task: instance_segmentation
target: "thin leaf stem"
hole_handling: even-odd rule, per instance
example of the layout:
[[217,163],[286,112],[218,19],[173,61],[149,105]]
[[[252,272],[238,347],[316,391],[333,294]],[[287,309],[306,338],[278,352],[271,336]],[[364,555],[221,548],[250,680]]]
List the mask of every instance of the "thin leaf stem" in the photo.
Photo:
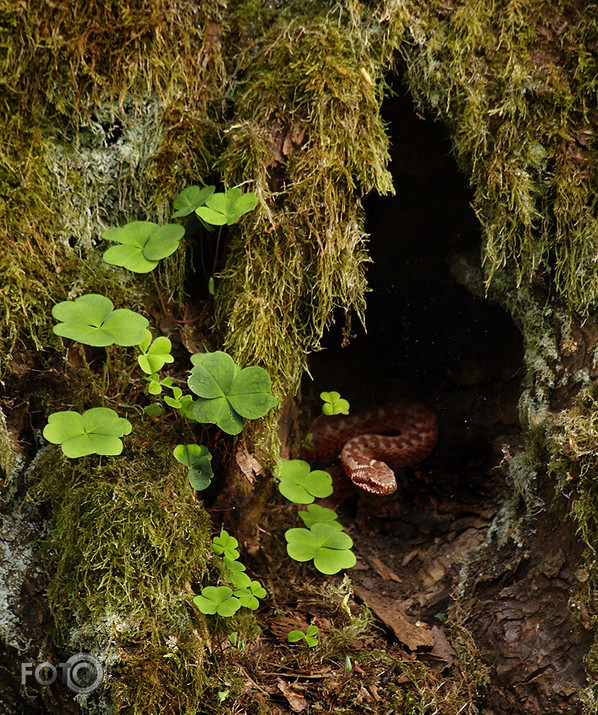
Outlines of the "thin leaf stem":
[[212,271],[212,276],[214,276],[216,270],[219,252],[222,233],[224,226],[220,226],[217,237],[215,250]]
[[163,296],[156,278],[154,270],[151,274],[155,285],[159,300],[160,304],[162,310],[164,315],[174,322],[180,324],[189,324],[197,321],[201,319],[202,315],[201,314],[195,318],[183,320],[175,318],[167,309],[164,301]]
[[108,383],[110,367],[110,351],[109,346],[105,346],[106,355],[106,359],[104,363],[103,372],[102,397],[102,405],[104,405],[105,401]]

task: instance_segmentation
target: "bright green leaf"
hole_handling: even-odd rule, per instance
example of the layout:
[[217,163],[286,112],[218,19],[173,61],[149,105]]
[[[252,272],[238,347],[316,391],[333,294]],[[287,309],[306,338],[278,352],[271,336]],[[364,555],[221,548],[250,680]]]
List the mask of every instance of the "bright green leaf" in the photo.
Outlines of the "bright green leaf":
[[288,642],[297,642],[305,638],[305,634],[302,631],[298,630],[291,630],[288,634],[287,639],[288,637]]
[[257,196],[251,193],[243,193],[237,188],[233,188],[223,193],[215,193],[206,200],[205,205],[194,209],[197,216],[208,223],[214,225],[232,225],[243,215],[254,209],[258,202]]
[[210,198],[215,190],[215,186],[206,186],[201,188],[194,185],[186,188],[175,197],[173,204],[175,211],[172,216],[174,218],[184,217],[190,214],[205,204],[206,200]]
[[243,589],[247,587],[251,584],[251,579],[247,573],[240,571],[232,571],[227,573],[227,578],[231,584],[233,586],[237,589]]
[[320,398],[323,400],[322,411],[324,415],[349,414],[349,402],[341,397],[339,392],[333,391],[330,392],[324,392],[320,393]]
[[213,539],[212,550],[218,555],[222,555],[231,560],[235,560],[239,558],[239,551],[237,550],[238,542],[235,538],[228,534],[226,530],[222,529],[219,536],[215,536]]
[[159,336],[152,344],[144,349],[139,346],[143,354],[138,356],[137,360],[141,368],[145,373],[150,374],[156,373],[167,363],[172,363],[175,359],[170,353],[172,346],[171,342],[167,337]]
[[199,398],[189,412],[197,422],[215,424],[221,429],[229,434],[237,434],[243,429],[244,419],[256,419],[263,416],[274,406],[278,404],[278,400],[269,393],[271,382],[268,374],[263,368],[255,367],[240,368],[229,355],[220,351],[210,353],[200,353],[193,355],[191,359],[193,366],[188,382],[189,387]]
[[233,382],[240,369],[229,355],[221,351],[216,351],[211,353],[197,353],[191,356],[191,361],[194,366],[189,379],[189,386],[200,398],[209,399],[223,397],[232,388]]
[[229,617],[238,611],[241,606],[239,599],[233,596],[233,590],[226,586],[213,587],[215,586],[209,586],[201,590],[201,594],[196,597],[192,600],[202,613],[207,614],[217,614],[223,617]]
[[135,221],[121,227],[108,229],[101,234],[105,240],[113,241],[119,244],[106,250],[103,255],[104,261],[112,265],[120,266],[137,273],[147,273],[154,269],[160,260],[170,255],[176,251],[185,231],[183,227],[177,224],[168,224],[161,226],[152,222],[144,221]]
[[312,647],[318,644],[318,639],[315,637],[318,631],[317,625],[310,625],[305,633],[300,630],[294,630],[290,631],[287,637],[288,642],[297,642],[301,640],[305,640],[308,646]]
[[350,568],[356,564],[355,556],[350,550],[353,544],[351,537],[347,534],[339,531],[331,523],[316,523],[309,529],[298,528],[287,530],[285,537],[287,541],[287,552],[292,559],[302,562],[313,559],[315,567],[324,574],[333,574],[345,568]]
[[241,605],[252,610],[256,610],[259,606],[259,599],[266,597],[266,590],[261,586],[260,582],[254,580],[246,587],[235,591],[234,595],[239,598]]
[[226,556],[223,556],[222,559],[226,569],[227,573],[236,572],[246,572],[246,567],[243,563],[236,559],[231,559]]
[[265,415],[270,409],[278,404],[278,400],[269,393],[271,385],[270,377],[265,369],[257,366],[252,366],[241,369],[227,393],[228,400],[236,412],[246,419],[257,419]]
[[195,403],[190,395],[183,395],[178,401],[180,405],[180,414],[184,417],[191,419],[191,412]]
[[138,345],[145,338],[145,330],[149,322],[145,317],[127,309],[114,309],[113,303],[106,297],[96,294],[86,294],[73,301],[60,302],[52,308],[52,316],[60,322],[52,329],[55,334],[72,339],[84,344],[97,347],[106,347],[115,343],[122,346]]
[[307,511],[300,511],[299,515],[307,528],[311,528],[315,523],[328,523],[338,530],[343,532],[343,527],[337,520],[337,515],[334,510],[322,507],[311,503],[307,508]]
[[70,458],[78,458],[92,454],[107,455],[117,455],[122,452],[123,446],[120,437],[130,433],[132,428],[130,422],[123,418],[119,418],[116,412],[108,408],[98,407],[86,411],[82,414],[72,411],[57,412],[49,415],[48,422],[43,432],[44,438],[54,444],[60,444],[63,453]]
[[144,337],[142,341],[138,346],[139,350],[143,353],[147,352],[147,350],[152,341],[152,334],[147,328],[144,332]]
[[158,403],[152,403],[144,408],[144,412],[149,416],[153,418],[157,418],[161,417],[164,411],[162,405]]
[[332,479],[327,472],[320,470],[311,471],[309,464],[302,460],[283,460],[279,476],[280,480],[278,486],[280,493],[294,503],[305,504],[311,504],[315,498],[324,498],[333,494]]
[[154,373],[144,378],[146,380],[149,382],[148,388],[148,392],[153,395],[161,394],[162,390],[162,386],[160,382],[159,377],[157,373]]
[[212,455],[204,445],[200,446],[193,444],[188,445],[177,445],[173,452],[174,458],[189,468],[189,480],[192,488],[198,491],[204,490],[209,486],[214,475],[211,465]]

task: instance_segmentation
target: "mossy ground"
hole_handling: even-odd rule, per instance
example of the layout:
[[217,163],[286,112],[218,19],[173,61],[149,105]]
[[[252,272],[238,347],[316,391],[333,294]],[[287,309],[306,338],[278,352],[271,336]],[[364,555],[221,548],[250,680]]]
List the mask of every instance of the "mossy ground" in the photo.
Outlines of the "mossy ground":
[[[581,3],[532,0],[521,3],[468,0],[455,8],[444,2],[371,3],[287,3],[279,8],[253,1],[233,4],[143,1],[123,5],[81,1],[58,7],[44,2],[4,2],[0,23],[3,138],[0,148],[0,288],[3,368],[8,374],[15,345],[30,351],[60,347],[52,332],[49,305],[88,291],[107,292],[117,304],[140,308],[152,301],[152,287],[103,266],[97,252],[101,230],[133,218],[164,219],[171,198],[187,183],[200,183],[217,171],[225,184],[241,183],[258,194],[261,208],[228,238],[226,265],[219,278],[216,315],[226,347],[241,364],[260,363],[270,371],[279,396],[294,395],[310,351],[317,350],[323,331],[342,311],[364,316],[368,256],[361,199],[368,191],[389,192],[388,139],[380,113],[387,71],[399,66],[419,110],[431,113],[449,126],[456,155],[475,192],[474,205],[484,232],[483,254],[489,283],[514,314],[526,339],[528,378],[522,405],[525,416],[549,410],[551,393],[558,385],[575,391],[578,374],[563,383],[562,346],[534,288],[570,315],[586,317],[595,310],[598,293],[596,265],[596,10]],[[201,660],[205,643],[195,635],[180,586],[206,564],[207,527],[180,474],[153,450],[131,441],[136,461],[67,466],[57,461],[44,477],[44,492],[53,505],[54,526],[47,543],[57,572],[49,592],[59,631],[67,641],[68,613],[105,625],[105,638],[114,638],[113,614],[128,621],[130,674],[117,681],[115,698],[135,712],[147,712],[172,696],[189,709],[200,691],[201,675],[191,692],[184,679]],[[597,539],[595,465],[586,447],[594,441],[593,411],[572,407],[547,432],[537,428],[534,457],[541,468],[542,450],[573,506],[590,550]],[[164,293],[180,301],[184,292],[185,256],[183,251],[159,271]],[[518,473],[518,490],[535,509],[536,469]],[[175,656],[163,637],[174,622],[184,642]],[[145,662],[153,664],[152,687],[133,685]],[[81,384],[73,386],[64,403],[85,403]],[[592,568],[586,596],[591,607],[595,581]],[[142,564],[161,576],[150,584]],[[187,554],[176,538],[192,540]],[[567,320],[556,320],[566,333]]]
[[190,605],[192,585],[200,581],[210,561],[210,523],[207,514],[188,487],[186,472],[172,458],[170,444],[159,427],[148,424],[138,431],[144,436],[128,440],[124,453],[118,458],[87,457],[72,463],[55,450],[36,466],[34,478],[39,481],[32,492],[38,499],[50,503],[55,520],[44,544],[45,558],[53,573],[48,595],[57,640],[73,652],[90,649],[110,665],[118,663],[112,676],[116,709],[131,707],[133,712],[149,711],[166,712],[169,705],[183,713],[197,701],[206,684],[202,664],[206,655],[205,624]]

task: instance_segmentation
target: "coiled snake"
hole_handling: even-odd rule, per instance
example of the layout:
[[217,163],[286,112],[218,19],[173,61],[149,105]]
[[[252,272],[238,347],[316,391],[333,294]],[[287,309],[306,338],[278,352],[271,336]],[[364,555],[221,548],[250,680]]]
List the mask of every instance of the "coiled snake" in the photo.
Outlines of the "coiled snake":
[[438,434],[437,419],[433,412],[422,405],[405,400],[398,400],[390,404],[374,407],[354,415],[325,417],[316,422],[312,435],[313,448],[306,455],[311,462],[336,456],[340,453],[341,463],[345,472],[356,486],[372,494],[385,495],[392,493],[397,489],[396,477],[389,464],[396,467],[415,466],[428,456],[436,444]]

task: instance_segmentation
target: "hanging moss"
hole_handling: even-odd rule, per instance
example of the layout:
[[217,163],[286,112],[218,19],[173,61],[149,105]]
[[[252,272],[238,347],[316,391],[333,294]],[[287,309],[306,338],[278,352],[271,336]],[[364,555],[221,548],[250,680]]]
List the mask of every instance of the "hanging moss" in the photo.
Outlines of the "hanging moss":
[[370,191],[392,192],[392,185],[388,169],[388,139],[379,113],[384,85],[360,26],[345,11],[332,14],[281,13],[240,57],[234,118],[227,129],[228,145],[219,162],[227,184],[245,183],[260,197],[261,209],[232,239],[218,297],[218,316],[226,328],[226,346],[242,364],[258,361],[274,376],[278,392],[295,394],[309,352],[318,348],[324,329],[331,324],[335,309],[354,310],[362,320],[365,306],[367,253],[360,196]]
[[596,53],[598,14],[583,3],[532,0],[523,4],[505,1],[491,6],[481,1],[470,1],[451,11],[433,3],[425,10],[414,3],[408,29],[411,41],[400,45],[405,60],[409,89],[423,110],[432,110],[451,126],[457,158],[470,175],[475,192],[474,205],[485,234],[484,258],[489,279],[508,264],[516,269],[518,285],[531,280],[539,269],[551,271],[555,288],[570,307],[583,313],[596,304],[598,293],[595,240],[597,229],[595,188],[597,175],[595,144]]

